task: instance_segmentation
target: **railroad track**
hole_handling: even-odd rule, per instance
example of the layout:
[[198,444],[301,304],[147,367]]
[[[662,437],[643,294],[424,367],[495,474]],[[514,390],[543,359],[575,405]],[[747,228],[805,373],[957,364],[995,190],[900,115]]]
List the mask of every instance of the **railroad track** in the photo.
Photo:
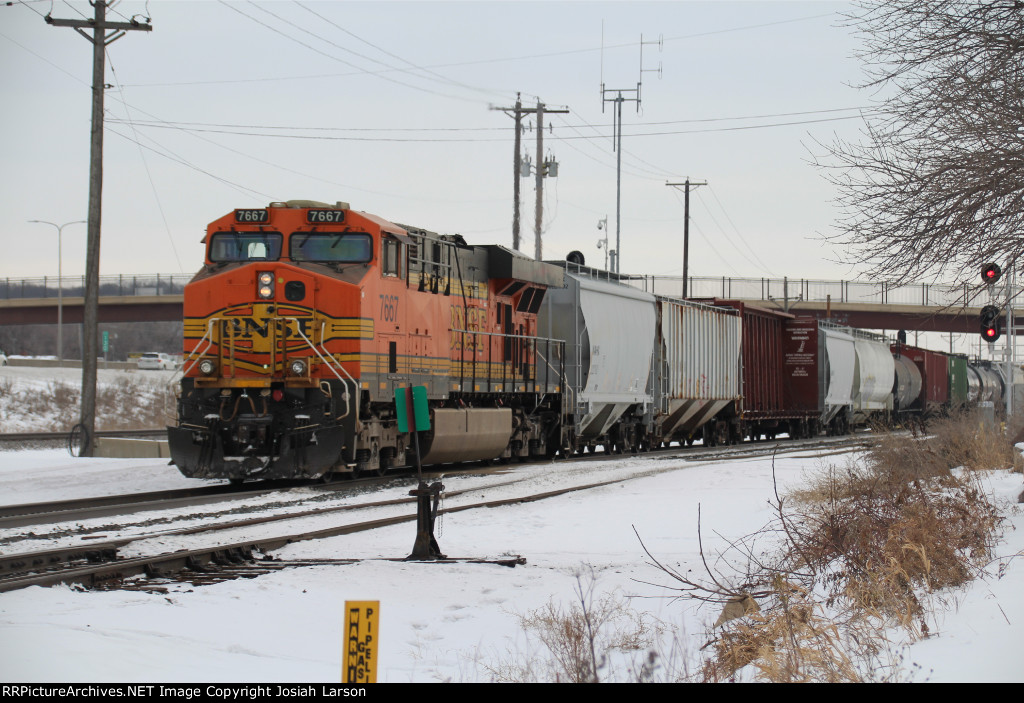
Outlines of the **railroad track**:
[[[232,499],[252,497],[301,486],[313,486],[322,491],[343,490],[352,487],[370,487],[386,481],[409,476],[409,471],[373,478],[345,479],[317,484],[296,480],[261,482],[238,485],[223,484],[162,491],[13,505],[0,507],[0,530],[50,523],[81,521],[95,518],[196,506]],[[803,452],[824,449],[842,451],[851,446],[868,445],[871,441],[870,436],[853,436],[833,438],[815,438],[793,442],[761,442],[713,448],[692,447],[684,448],[678,447],[658,449],[638,456],[662,460],[706,461],[724,458],[757,457],[773,453]],[[571,458],[578,462],[597,462],[622,460],[626,455],[606,454],[590,454]],[[448,465],[430,469],[451,471],[457,467]],[[477,466],[465,470],[476,471]]]
[[[308,482],[290,480],[283,481],[252,483],[240,486],[226,483],[181,489],[77,499],[0,506],[0,530],[43,524],[86,520],[96,518],[203,505],[231,499],[254,497],[296,487],[309,486]],[[371,482],[367,480],[357,481],[346,480],[316,485],[319,490],[329,491]]]
[[[416,520],[413,497],[339,505],[317,505],[276,515],[266,515],[200,525],[101,542],[0,556],[0,592],[31,586],[76,583],[95,588],[116,587],[159,588],[155,579],[178,579],[202,583],[225,578],[257,575],[281,568],[327,562],[316,560],[299,563],[280,562],[264,555],[291,543],[355,533]],[[819,452],[833,453],[869,443],[868,437],[847,437],[793,442],[769,442],[696,451],[687,450],[670,457],[657,452],[640,456],[644,465],[618,469],[619,473],[605,479],[584,481],[540,492],[528,491],[500,500],[471,500],[482,491],[528,483],[529,477],[517,477],[515,473],[484,486],[446,492],[440,515],[547,499],[572,492],[593,489],[680,469],[680,464],[664,465],[662,459],[682,459],[688,464],[714,462],[730,457],[741,459],[796,453]],[[190,537],[202,538],[216,543],[149,554],[140,554],[146,541],[158,537],[161,544]],[[232,532],[275,523],[280,531],[273,536],[237,537]],[[356,517],[354,521],[322,528],[324,515],[347,513]],[[583,477],[590,475],[589,461],[571,470]],[[392,514],[361,520],[358,513],[372,511]],[[593,461],[622,460],[621,456],[598,456]],[[350,563],[354,560],[333,560],[329,563]],[[317,523],[307,527],[301,526],[305,520]],[[490,563],[506,563],[508,558]],[[143,575],[145,580],[133,581]]]

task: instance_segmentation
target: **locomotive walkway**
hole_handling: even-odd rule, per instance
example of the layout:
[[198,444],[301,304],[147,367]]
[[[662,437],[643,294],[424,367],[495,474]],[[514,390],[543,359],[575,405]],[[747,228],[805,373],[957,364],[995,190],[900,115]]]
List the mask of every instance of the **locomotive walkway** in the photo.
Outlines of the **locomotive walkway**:
[[[691,277],[688,286],[691,297],[742,300],[754,305],[823,318],[863,329],[974,333],[978,331],[980,307],[989,303],[988,292],[980,285],[911,284],[900,286],[877,282],[773,278]],[[99,321],[104,322],[149,321],[176,321],[182,319],[183,291],[192,274],[101,275]],[[64,276],[59,286],[57,277],[0,279],[0,324],[56,324],[58,301],[63,308],[63,318],[66,323],[81,323],[84,289],[84,278]],[[623,277],[623,282],[654,294],[678,297],[682,291],[682,277],[652,276]],[[1024,319],[1024,309],[1014,306],[1015,317]]]

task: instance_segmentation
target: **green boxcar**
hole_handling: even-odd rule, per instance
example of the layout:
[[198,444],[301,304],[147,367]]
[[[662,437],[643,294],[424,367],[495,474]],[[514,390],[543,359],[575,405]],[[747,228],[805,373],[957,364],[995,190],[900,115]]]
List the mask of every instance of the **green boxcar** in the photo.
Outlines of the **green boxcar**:
[[951,408],[955,409],[966,405],[968,398],[967,358],[959,355],[948,355],[949,400]]

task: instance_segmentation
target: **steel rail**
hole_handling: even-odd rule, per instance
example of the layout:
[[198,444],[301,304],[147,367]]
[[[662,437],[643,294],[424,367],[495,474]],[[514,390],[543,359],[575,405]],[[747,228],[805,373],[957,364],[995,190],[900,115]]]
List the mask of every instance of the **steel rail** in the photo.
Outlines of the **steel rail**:
[[[0,593],[33,585],[54,585],[60,583],[78,583],[93,587],[141,575],[164,576],[211,563],[250,561],[254,552],[268,553],[292,543],[356,533],[417,520],[417,514],[411,513],[320,529],[240,541],[215,546],[142,557],[116,559],[117,549],[130,543],[158,536],[198,534],[271,522],[280,522],[332,512],[356,510],[415,502],[413,498],[401,498],[362,504],[337,506],[287,514],[193,527],[171,532],[122,539],[110,542],[10,555],[0,560],[0,580]],[[734,447],[732,451],[717,449],[706,454],[687,452],[672,458],[683,459],[687,464],[720,459],[730,455],[746,458],[811,451],[821,448],[864,445],[870,441],[862,437],[844,437],[828,441],[818,439],[805,442],[764,442],[758,447]],[[441,508],[438,515],[539,501],[583,490],[590,490],[680,469],[680,466],[665,466],[633,475],[583,483],[537,493]],[[35,569],[57,566],[70,560],[79,562],[84,559],[103,563],[77,564],[45,573],[24,573]],[[448,498],[467,493],[478,493],[481,487],[447,493]],[[669,457],[647,455],[652,459],[665,459]],[[605,459],[621,458],[614,456],[594,457]]]

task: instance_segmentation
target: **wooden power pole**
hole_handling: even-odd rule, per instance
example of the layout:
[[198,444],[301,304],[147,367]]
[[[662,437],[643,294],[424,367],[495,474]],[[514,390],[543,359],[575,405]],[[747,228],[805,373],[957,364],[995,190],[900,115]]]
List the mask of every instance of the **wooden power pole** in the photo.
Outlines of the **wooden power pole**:
[[[135,21],[125,22],[107,22],[106,17],[107,3],[103,0],[93,0],[94,18],[90,20],[57,19],[47,15],[44,21],[56,27],[71,27],[93,44],[93,63],[90,168],[87,232],[87,248],[83,322],[82,396],[80,425],[83,432],[81,456],[92,456],[94,447],[95,412],[98,346],[98,299],[101,219],[103,126],[105,79],[105,47],[125,35],[127,31],[151,31],[153,26]],[[91,35],[84,30],[92,28]]]
[[543,178],[548,176],[547,166],[544,162],[543,147],[543,117],[544,113],[569,114],[569,109],[550,109],[538,100],[536,108],[524,108],[518,93],[514,108],[491,107],[491,109],[503,111],[514,116],[515,124],[513,177],[514,200],[513,221],[513,248],[519,251],[521,242],[520,229],[520,178],[524,176],[522,172],[521,145],[522,118],[524,114],[536,113],[537,117],[537,139],[535,172],[536,188],[535,215],[535,259],[540,260],[542,256],[541,231],[543,204]]
[[689,196],[691,188],[707,185],[707,181],[701,182],[691,182],[688,177],[684,183],[666,183],[667,186],[674,187],[684,186],[684,231],[683,254],[683,278],[682,297],[686,298],[688,294],[688,260],[689,238]]

